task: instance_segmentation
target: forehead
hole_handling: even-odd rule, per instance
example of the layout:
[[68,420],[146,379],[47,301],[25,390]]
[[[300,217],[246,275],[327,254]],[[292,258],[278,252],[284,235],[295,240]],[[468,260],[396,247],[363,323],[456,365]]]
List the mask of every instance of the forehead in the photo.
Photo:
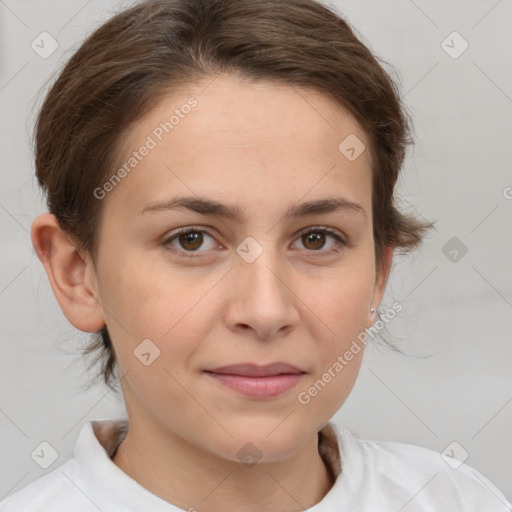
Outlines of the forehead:
[[[323,194],[336,186],[350,199],[367,200],[371,177],[369,153],[366,135],[354,118],[338,103],[326,95],[311,89],[262,81],[256,82],[231,76],[220,75],[168,96],[136,123],[124,138],[119,166],[126,164],[134,152],[146,146],[145,156],[140,157],[113,195],[123,195],[129,204],[143,208],[145,204],[159,198],[169,198],[172,191],[203,195],[212,194],[232,200],[236,194],[241,200],[256,197],[271,199],[288,195],[297,200],[306,194]],[[356,159],[349,159],[344,152],[355,140],[358,152],[367,147]]]

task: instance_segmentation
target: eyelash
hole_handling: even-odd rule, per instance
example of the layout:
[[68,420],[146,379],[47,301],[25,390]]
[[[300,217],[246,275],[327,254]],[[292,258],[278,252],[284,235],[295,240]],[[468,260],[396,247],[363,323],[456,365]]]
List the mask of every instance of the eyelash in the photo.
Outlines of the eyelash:
[[[170,246],[170,243],[181,235],[192,233],[206,233],[209,237],[215,238],[207,231],[198,227],[190,226],[192,227],[180,228],[176,230],[162,241],[161,244],[164,248],[178,254],[179,256],[187,258],[202,257],[198,253],[206,251],[188,251],[180,250]],[[298,237],[301,237],[306,234],[313,233],[317,234],[318,233],[330,235],[343,247],[347,247],[351,246],[351,242],[347,239],[341,236],[337,231],[327,227],[310,227],[302,230],[298,233]],[[317,257],[321,257],[326,254],[330,254],[337,251],[333,249],[326,251],[321,250],[315,251],[311,250],[312,256]],[[320,255],[314,255],[315,252],[320,253]]]

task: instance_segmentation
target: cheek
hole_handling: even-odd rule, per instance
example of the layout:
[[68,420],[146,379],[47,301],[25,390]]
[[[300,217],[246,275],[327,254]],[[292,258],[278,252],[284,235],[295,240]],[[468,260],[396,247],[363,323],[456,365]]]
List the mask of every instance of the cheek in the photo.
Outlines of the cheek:
[[313,288],[309,285],[309,290],[303,289],[301,293],[305,302],[316,316],[318,327],[324,327],[325,334],[320,339],[330,339],[329,347],[339,347],[349,338],[355,335],[365,328],[367,324],[375,281],[374,268],[371,261],[365,266],[360,259],[357,264],[349,264],[329,277],[323,277],[319,284]]
[[158,264],[132,256],[104,269],[101,284],[101,299],[104,306],[109,331],[115,343],[116,352],[121,363],[127,369],[131,367],[138,368],[137,363],[134,367],[134,354],[143,340],[151,340],[151,343],[145,342],[151,351],[158,355],[158,365],[179,372],[186,368],[188,361],[207,334],[210,328],[204,306],[208,301],[207,292],[213,286],[209,279],[187,279],[183,273],[170,272],[168,267],[160,268]]
[[370,260],[367,266],[349,266],[323,285],[322,290],[316,289],[305,302],[314,314],[314,333],[312,337],[315,346],[311,348],[317,356],[318,363],[313,374],[301,388],[305,395],[302,404],[311,409],[334,414],[346,399],[355,383],[362,361],[365,346],[363,334],[368,326],[370,306],[374,283],[374,270]]

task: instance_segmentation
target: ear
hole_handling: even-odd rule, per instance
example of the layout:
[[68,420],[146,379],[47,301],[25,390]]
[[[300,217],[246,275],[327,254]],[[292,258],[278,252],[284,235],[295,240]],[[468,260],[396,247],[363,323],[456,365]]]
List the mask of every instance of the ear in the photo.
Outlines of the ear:
[[[385,290],[391,267],[395,248],[394,246],[386,246],[383,251],[383,262],[381,271],[377,273],[371,307],[377,309],[384,295]],[[370,317],[373,318],[376,316],[376,313],[370,314]]]
[[80,254],[75,246],[62,230],[55,216],[51,214],[44,214],[39,216],[33,221],[31,231],[31,240],[38,257],[43,264],[55,296],[63,312],[72,325],[83,332],[94,332],[101,328],[105,325],[103,310],[98,300],[96,272],[89,256]]

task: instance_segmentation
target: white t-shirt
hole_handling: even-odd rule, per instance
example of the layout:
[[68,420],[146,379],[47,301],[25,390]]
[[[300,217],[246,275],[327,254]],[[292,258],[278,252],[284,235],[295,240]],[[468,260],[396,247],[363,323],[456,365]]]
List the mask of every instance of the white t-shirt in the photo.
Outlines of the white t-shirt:
[[[323,500],[306,511],[316,512],[512,512],[512,506],[500,490],[477,470],[464,463],[454,470],[455,460],[449,466],[437,451],[413,445],[396,442],[363,440],[357,438],[345,427],[330,423],[319,432],[319,450],[330,472],[337,479]],[[118,418],[91,420],[83,425],[74,449],[74,457],[0,502],[0,512],[182,512],[182,510],[151,493],[117,467],[110,459],[128,430],[127,418]]]

